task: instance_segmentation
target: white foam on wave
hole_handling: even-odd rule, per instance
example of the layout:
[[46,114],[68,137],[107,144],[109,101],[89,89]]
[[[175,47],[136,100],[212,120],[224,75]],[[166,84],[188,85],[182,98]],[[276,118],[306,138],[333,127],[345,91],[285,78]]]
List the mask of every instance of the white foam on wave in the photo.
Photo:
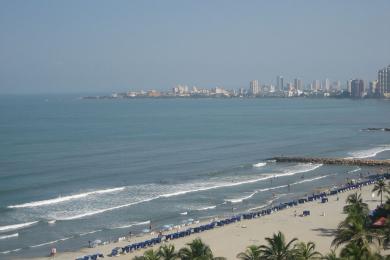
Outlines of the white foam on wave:
[[11,238],[14,238],[19,236],[19,234],[17,233],[12,234],[8,235],[0,236],[0,240]]
[[322,166],[324,164],[316,164],[309,163],[305,164],[299,164],[295,166],[293,166],[289,169],[284,171],[283,173],[274,175],[275,177],[290,176],[300,173],[303,173],[312,171]]
[[95,230],[91,231],[79,234],[79,236],[84,236],[90,234],[92,234],[103,231],[101,230]]
[[359,167],[355,169],[347,172],[349,174],[351,174],[359,171],[362,169]]
[[[239,203],[252,197],[256,194],[260,192],[270,191],[273,190],[277,189],[286,188],[288,187],[288,184],[284,185],[283,185],[265,188],[256,190],[248,196],[236,199],[225,199],[225,202],[235,203]],[[318,180],[331,176],[332,175],[325,175],[324,176],[320,176],[313,178],[307,179],[300,181],[289,184],[291,185],[289,186],[301,184],[303,183],[310,182]]]
[[180,213],[180,215],[187,215],[189,213],[187,212],[184,212]]
[[266,165],[266,162],[260,162],[252,165],[254,166],[252,167],[258,168],[262,167]]
[[152,198],[151,198],[130,203],[120,205],[113,207],[97,210],[92,211],[76,215],[71,216],[67,216],[61,217],[62,216],[55,218],[58,220],[62,220],[62,221],[79,219],[94,215],[123,208],[142,203],[151,201],[159,197],[160,196]]
[[280,196],[277,196],[274,198],[267,201],[266,203],[253,208],[248,209],[248,211],[252,211],[261,209],[266,207],[272,204],[275,200],[279,199],[282,195],[278,195]]
[[214,209],[218,206],[214,205],[212,206],[203,207],[195,210],[199,211],[203,211],[211,209]]
[[32,221],[34,222],[30,222],[19,224],[10,225],[4,226],[0,226],[0,232],[15,230],[27,227],[35,224],[39,222],[37,221]]
[[258,191],[254,191],[254,192],[247,196],[241,197],[242,198],[230,199],[225,199],[226,202],[229,202],[235,204],[235,203],[239,203],[243,201],[251,198],[258,193]]
[[390,151],[390,145],[382,145],[380,146],[364,150],[360,150],[352,152],[349,153],[350,157],[346,157],[346,159],[358,159],[374,157],[378,154],[386,151]]
[[8,250],[0,252],[0,254],[9,254],[15,252],[17,252],[23,249],[21,248],[16,248],[18,249]]
[[150,220],[147,221],[139,222],[128,224],[130,225],[125,225],[112,228],[110,229],[122,229],[129,228],[135,226],[141,226],[150,224]]
[[6,208],[30,208],[44,206],[49,205],[56,204],[72,200],[74,200],[87,197],[88,196],[101,194],[117,192],[121,191],[125,189],[125,187],[119,187],[115,188],[105,189],[100,190],[83,193],[65,196],[52,199],[37,201],[16,205],[11,205]]
[[67,240],[73,238],[71,237],[68,237],[60,239],[47,242],[35,245],[29,246],[31,248],[41,247],[47,245],[53,244],[59,242]]

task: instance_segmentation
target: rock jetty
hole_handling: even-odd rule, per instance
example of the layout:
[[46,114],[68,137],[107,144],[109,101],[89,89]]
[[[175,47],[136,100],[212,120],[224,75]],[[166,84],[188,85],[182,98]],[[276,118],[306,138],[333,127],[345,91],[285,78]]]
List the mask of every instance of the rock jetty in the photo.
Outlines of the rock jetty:
[[325,164],[334,165],[348,165],[367,166],[371,166],[390,167],[390,160],[382,160],[368,159],[346,158],[328,158],[308,157],[275,157],[269,159],[278,162],[282,162],[305,163]]

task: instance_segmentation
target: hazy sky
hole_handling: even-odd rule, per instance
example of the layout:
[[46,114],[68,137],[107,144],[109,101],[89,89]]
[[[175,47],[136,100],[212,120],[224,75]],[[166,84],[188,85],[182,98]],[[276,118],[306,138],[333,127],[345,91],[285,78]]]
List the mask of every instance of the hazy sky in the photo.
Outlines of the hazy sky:
[[156,1],[140,0],[109,1],[87,0],[72,1],[36,0],[32,1],[0,0],[0,93],[63,92],[110,92],[114,90],[137,89],[169,89],[177,83],[207,87],[218,85],[230,88],[248,86],[250,80],[258,79],[263,83],[274,83],[276,75],[281,74],[288,80],[298,76],[308,83],[314,79],[345,80],[358,77],[368,80],[375,79],[378,69],[390,64],[390,0],[371,1],[347,0],[322,1],[306,0],[277,1],[179,0],[175,1],[167,0]]

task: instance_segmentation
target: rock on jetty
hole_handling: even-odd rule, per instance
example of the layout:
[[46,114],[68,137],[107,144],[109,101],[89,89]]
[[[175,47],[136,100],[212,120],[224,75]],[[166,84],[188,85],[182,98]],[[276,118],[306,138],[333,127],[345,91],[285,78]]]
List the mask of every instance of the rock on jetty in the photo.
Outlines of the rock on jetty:
[[373,166],[390,167],[390,160],[380,160],[368,159],[346,158],[325,158],[305,157],[274,157],[269,160],[273,160],[277,162],[287,162],[308,163],[338,165],[348,165],[369,166]]

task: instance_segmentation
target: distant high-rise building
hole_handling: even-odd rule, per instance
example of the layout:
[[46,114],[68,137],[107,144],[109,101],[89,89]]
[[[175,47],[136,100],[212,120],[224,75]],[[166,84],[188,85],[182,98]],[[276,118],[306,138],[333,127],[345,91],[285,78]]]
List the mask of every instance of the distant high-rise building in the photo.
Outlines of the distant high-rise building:
[[312,89],[313,91],[317,91],[320,90],[321,87],[320,80],[314,80],[312,84]]
[[378,71],[378,96],[380,96],[390,98],[390,64],[389,66]]
[[294,80],[294,88],[297,90],[301,90],[303,89],[303,85],[302,80],[301,80],[297,78],[295,79]]
[[336,81],[332,83],[332,89],[335,90],[341,90],[341,85],[340,81]]
[[325,79],[323,83],[322,90],[325,91],[329,91],[330,89],[330,83],[329,79]]
[[277,88],[279,91],[283,91],[284,89],[284,80],[282,76],[277,76]]
[[376,80],[372,81],[369,82],[369,87],[367,92],[368,92],[367,94],[371,97],[375,97],[377,95],[378,81]]
[[356,80],[352,80],[351,85],[351,96],[354,98],[362,98],[364,95],[364,81],[360,79],[354,79]]
[[351,88],[352,80],[348,80],[347,83],[347,92],[351,94]]
[[254,95],[254,96],[259,94],[260,93],[260,89],[258,80],[252,80],[250,83],[250,88],[249,90],[250,94]]

